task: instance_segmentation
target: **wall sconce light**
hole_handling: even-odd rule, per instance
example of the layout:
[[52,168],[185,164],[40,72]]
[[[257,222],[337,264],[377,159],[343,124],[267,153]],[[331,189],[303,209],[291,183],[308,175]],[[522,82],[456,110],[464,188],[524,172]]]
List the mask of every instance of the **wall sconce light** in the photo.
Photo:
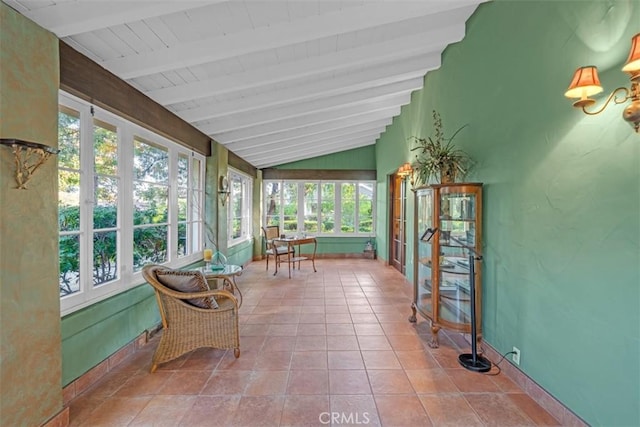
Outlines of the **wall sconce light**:
[[227,199],[228,201],[230,190],[229,192],[228,180],[226,176],[220,176],[219,183],[219,188],[218,192],[220,200],[222,206],[225,206]]
[[397,175],[401,177],[404,181],[409,175],[411,178],[410,182],[412,187],[414,186],[414,180],[413,173],[414,171],[410,163],[407,162],[400,166],[400,168],[396,171]]
[[12,148],[15,160],[15,177],[17,185],[17,189],[27,189],[26,185],[38,168],[45,163],[48,158],[53,154],[57,154],[60,150],[43,144],[14,139],[9,139],[1,138],[0,144]]
[[577,108],[581,108],[583,112],[589,115],[596,115],[602,112],[609,104],[612,98],[615,104],[621,104],[631,99],[631,103],[623,110],[623,119],[630,123],[636,132],[640,132],[640,32],[632,38],[632,44],[628,59],[622,70],[630,75],[631,84],[630,89],[624,87],[620,87],[616,89],[611,93],[602,107],[595,111],[588,111],[587,108],[596,102],[589,97],[603,91],[597,72],[597,67],[593,66],[580,67],[576,71],[568,89],[565,93],[566,97],[579,99],[572,105]]
[[407,162],[400,166],[400,167],[397,171],[397,175],[398,175],[403,178],[403,179],[412,174],[413,170],[411,164]]

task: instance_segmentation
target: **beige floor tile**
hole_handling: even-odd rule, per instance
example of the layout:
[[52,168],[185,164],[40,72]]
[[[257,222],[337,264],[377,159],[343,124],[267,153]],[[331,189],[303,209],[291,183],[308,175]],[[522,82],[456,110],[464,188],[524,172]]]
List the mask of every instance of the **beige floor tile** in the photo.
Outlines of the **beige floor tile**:
[[403,427],[410,427],[419,426],[424,427],[431,426],[432,424],[421,402],[417,396],[413,395],[399,395],[395,396],[383,395],[376,395],[375,399],[379,414],[382,424],[386,426]]
[[127,356],[111,371],[70,402],[70,426],[159,425],[204,426],[217,425],[230,426],[367,425],[374,426],[485,425],[557,425],[556,420],[517,385],[504,375],[484,376],[460,368],[457,358],[466,342],[463,336],[444,330],[440,331],[440,348],[431,349],[428,345],[431,335],[430,325],[421,318],[417,324],[408,322],[412,289],[405,279],[390,267],[364,260],[317,260],[317,273],[305,267],[292,273],[292,279],[265,271],[264,261],[247,265],[237,283],[245,296],[240,317],[241,356],[237,360],[231,351],[220,349],[199,349],[160,366],[154,374],[149,373],[151,359],[161,334],[154,336],[149,344]]
[[484,425],[476,413],[461,394],[450,394],[438,393],[440,394],[420,395],[419,397],[429,417],[435,426],[452,427],[457,427],[461,426],[470,427],[475,426],[482,427]]
[[286,394],[291,395],[327,395],[329,392],[329,378],[327,370],[293,370],[289,372],[288,386],[287,384]]
[[516,426],[531,426],[536,424],[505,394],[499,393],[468,393],[463,395],[471,406],[487,426],[497,426],[501,427]]
[[371,394],[371,390],[367,374],[365,370],[329,370],[329,380],[330,394]]

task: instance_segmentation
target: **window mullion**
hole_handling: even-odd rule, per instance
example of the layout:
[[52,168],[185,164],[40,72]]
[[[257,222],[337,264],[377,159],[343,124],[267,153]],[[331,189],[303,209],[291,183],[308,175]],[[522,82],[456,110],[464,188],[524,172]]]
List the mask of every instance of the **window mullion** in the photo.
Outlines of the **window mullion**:
[[335,185],[334,196],[335,194],[335,202],[334,227],[335,231],[338,235],[342,234],[341,215],[342,207],[341,209],[342,203],[342,182],[336,182]]
[[121,178],[119,188],[119,194],[118,201],[121,212],[118,219],[121,232],[120,236],[121,240],[121,247],[120,260],[122,279],[125,283],[131,283],[133,279],[133,156],[133,131],[130,125],[122,123],[118,128],[118,134],[120,146],[118,157]]
[[322,193],[323,181],[318,181],[318,187],[316,203],[317,205],[317,229],[316,234],[319,235],[322,233],[322,198]]
[[233,186],[231,174],[227,171],[226,177],[228,185],[227,189],[228,193],[222,197],[226,197],[226,207],[225,205],[226,213],[227,241],[229,245],[233,237],[232,214],[233,210],[232,208],[234,203],[233,192],[232,188]]
[[359,206],[360,198],[359,196],[360,186],[358,182],[355,182],[355,208],[354,217],[355,215],[354,222],[354,233],[359,235],[360,231],[359,225],[360,217],[360,213]]
[[297,227],[296,232],[299,233],[304,230],[305,210],[305,187],[306,181],[299,181],[297,191],[298,189],[297,208]]
[[285,199],[284,194],[285,182],[286,181],[282,180],[279,183],[280,187],[280,191],[279,198],[280,196],[279,211],[279,229],[281,233],[281,234],[285,233],[285,228],[284,215],[285,211],[284,207]]
[[170,264],[177,259],[178,255],[177,241],[178,237],[178,229],[177,225],[178,219],[178,192],[177,185],[178,165],[177,150],[170,146],[167,152],[168,156],[169,171],[168,190],[168,205],[169,209],[168,216],[168,231],[167,254],[167,260]]
[[79,256],[80,260],[79,264],[80,270],[80,291],[83,295],[83,300],[90,299],[93,288],[93,207],[95,202],[93,192],[94,173],[93,138],[93,121],[90,106],[86,105],[80,111],[80,252]]

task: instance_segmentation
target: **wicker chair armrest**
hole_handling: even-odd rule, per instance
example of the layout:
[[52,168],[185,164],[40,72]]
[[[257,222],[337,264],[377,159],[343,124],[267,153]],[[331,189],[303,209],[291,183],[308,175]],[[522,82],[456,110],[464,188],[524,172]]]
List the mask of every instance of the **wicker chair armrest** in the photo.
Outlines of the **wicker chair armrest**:
[[219,289],[205,291],[195,292],[191,292],[189,293],[177,291],[164,287],[162,292],[174,298],[182,300],[211,297],[211,296],[216,297],[226,298],[232,300],[237,307],[237,298],[233,294],[228,291],[224,290],[217,290]]

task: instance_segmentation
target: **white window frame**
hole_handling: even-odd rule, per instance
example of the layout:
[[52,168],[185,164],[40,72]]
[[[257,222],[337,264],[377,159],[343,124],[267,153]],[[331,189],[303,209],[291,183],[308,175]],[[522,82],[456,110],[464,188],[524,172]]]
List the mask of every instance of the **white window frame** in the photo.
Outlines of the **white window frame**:
[[[250,176],[236,169],[228,167],[227,177],[230,192],[227,204],[227,245],[230,247],[251,240],[253,235],[252,227],[253,207],[253,178]],[[241,234],[238,238],[233,238],[233,218],[232,214],[234,205],[232,190],[234,180],[240,180],[242,183],[242,201],[243,207],[242,211]]]
[[[133,144],[134,138],[150,141],[167,149],[169,157],[169,202],[167,256],[168,260],[164,265],[176,268],[201,260],[201,250],[204,244],[204,201],[205,157],[198,153],[74,96],[60,90],[58,104],[80,112],[80,260],[79,267],[81,278],[79,291],[60,298],[61,312],[63,316],[144,283],[141,272],[133,270]],[[93,250],[92,246],[93,226],[92,214],[93,210],[92,190],[93,180],[93,122],[94,118],[117,127],[118,141],[118,176],[120,177],[118,189],[118,221],[117,228],[120,232],[117,249],[119,274],[118,279],[93,287]],[[178,169],[178,154],[189,157],[189,195],[197,195],[199,207],[195,205],[190,196],[188,211],[191,227],[188,236],[191,240],[185,256],[178,257],[177,246],[178,237],[177,186],[174,182]],[[193,188],[192,167],[194,157],[200,161],[199,180],[200,188]]]
[[[318,232],[312,234],[322,237],[370,237],[375,236],[376,232],[375,228],[376,220],[376,187],[376,181],[370,180],[289,180],[285,179],[281,180],[263,180],[263,194],[266,194],[266,188],[269,183],[278,183],[280,190],[279,210],[278,214],[280,230],[284,230],[283,224],[284,214],[284,193],[282,190],[287,183],[298,183],[297,233],[304,232],[303,228],[305,215],[304,210],[305,205],[304,194],[304,185],[310,183],[318,185],[317,199],[318,209]],[[355,184],[356,191],[355,196],[355,210],[356,216],[354,226],[354,232],[350,233],[341,232],[342,218],[341,212],[342,200],[342,184]],[[330,233],[321,232],[322,214],[320,207],[322,202],[322,184],[334,184],[335,188],[334,193],[335,197],[334,206],[335,211],[334,216],[334,231]],[[372,230],[365,232],[359,232],[359,224],[360,184],[363,183],[370,184],[372,191]],[[263,211],[262,220],[263,224],[267,224],[266,209],[262,206]]]

